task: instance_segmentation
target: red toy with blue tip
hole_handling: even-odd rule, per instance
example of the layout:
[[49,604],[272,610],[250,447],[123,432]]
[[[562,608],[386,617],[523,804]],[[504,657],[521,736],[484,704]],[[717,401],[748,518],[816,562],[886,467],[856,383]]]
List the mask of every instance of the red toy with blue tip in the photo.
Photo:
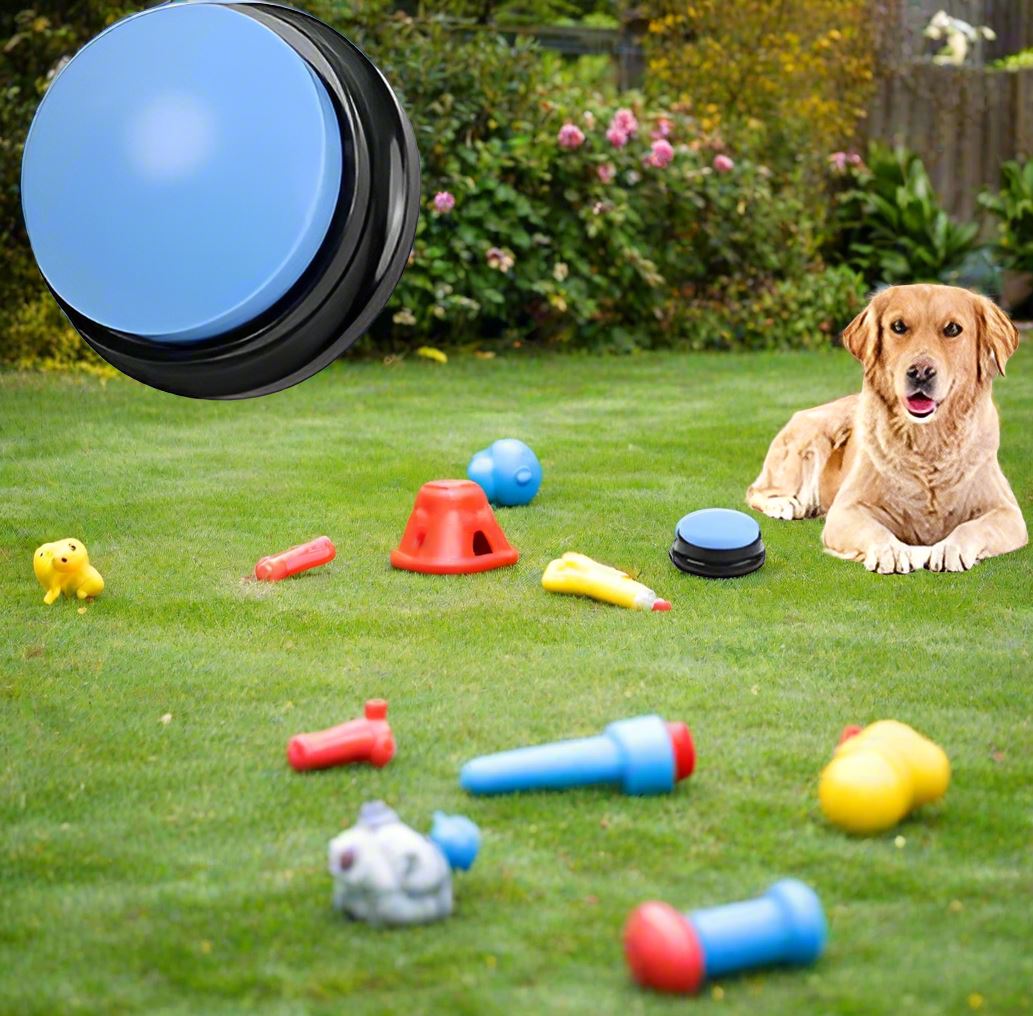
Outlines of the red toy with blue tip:
[[705,980],[769,964],[806,965],[815,962],[825,949],[827,926],[820,899],[810,887],[794,878],[779,881],[760,897],[682,914],[664,902],[651,901],[638,906],[629,917],[624,933],[625,954],[631,973],[639,984],[657,991],[694,994]]

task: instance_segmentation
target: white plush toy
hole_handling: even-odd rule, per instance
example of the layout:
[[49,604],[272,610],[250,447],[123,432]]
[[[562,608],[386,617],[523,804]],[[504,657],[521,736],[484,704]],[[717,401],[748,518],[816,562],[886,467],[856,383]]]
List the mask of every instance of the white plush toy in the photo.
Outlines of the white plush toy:
[[373,926],[390,926],[427,923],[445,918],[453,911],[451,868],[468,869],[476,856],[480,835],[476,826],[464,817],[435,814],[435,823],[429,838],[418,833],[402,822],[390,807],[380,801],[363,804],[357,824],[331,840],[328,852],[329,870],[334,880],[334,907],[351,918],[364,921]]

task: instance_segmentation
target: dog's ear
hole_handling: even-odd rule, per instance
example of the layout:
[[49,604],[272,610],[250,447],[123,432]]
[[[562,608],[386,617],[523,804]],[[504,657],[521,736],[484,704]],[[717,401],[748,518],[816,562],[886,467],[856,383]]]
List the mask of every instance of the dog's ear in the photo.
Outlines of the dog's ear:
[[880,331],[874,306],[871,302],[861,313],[856,316],[844,330],[841,339],[844,347],[867,369],[874,364],[877,358],[880,344]]
[[990,298],[978,297],[976,313],[978,330],[977,349],[979,377],[980,381],[992,379],[996,372],[1004,377],[1006,361],[1015,353],[1019,343],[1019,332],[1008,316]]

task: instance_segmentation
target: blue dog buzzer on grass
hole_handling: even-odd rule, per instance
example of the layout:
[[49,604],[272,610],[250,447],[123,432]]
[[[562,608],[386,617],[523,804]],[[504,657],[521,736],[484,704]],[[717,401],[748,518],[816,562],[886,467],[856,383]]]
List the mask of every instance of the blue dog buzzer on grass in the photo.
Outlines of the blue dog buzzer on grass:
[[734,550],[748,547],[760,538],[760,527],[754,519],[740,511],[721,508],[710,508],[695,511],[683,517],[676,525],[676,536],[695,547],[710,550]]
[[76,311],[107,328],[166,344],[210,339],[245,324],[275,305],[301,277],[326,238],[341,190],[343,141],[328,90],[296,51],[259,20],[220,4],[199,2],[160,6],[118,23],[91,42],[55,79],[42,103],[27,138],[22,183],[25,218],[34,253],[47,283]]

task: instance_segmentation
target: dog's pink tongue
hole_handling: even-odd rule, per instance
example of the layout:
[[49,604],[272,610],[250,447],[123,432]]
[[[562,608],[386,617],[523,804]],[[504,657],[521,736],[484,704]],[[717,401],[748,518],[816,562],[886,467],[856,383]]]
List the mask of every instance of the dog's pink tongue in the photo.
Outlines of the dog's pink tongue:
[[907,405],[910,411],[917,414],[924,414],[932,411],[935,407],[935,401],[924,396],[914,395],[907,398]]

